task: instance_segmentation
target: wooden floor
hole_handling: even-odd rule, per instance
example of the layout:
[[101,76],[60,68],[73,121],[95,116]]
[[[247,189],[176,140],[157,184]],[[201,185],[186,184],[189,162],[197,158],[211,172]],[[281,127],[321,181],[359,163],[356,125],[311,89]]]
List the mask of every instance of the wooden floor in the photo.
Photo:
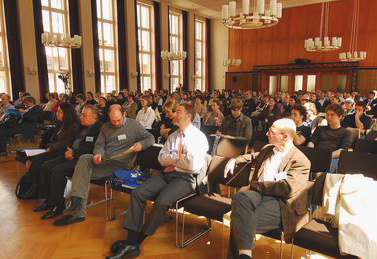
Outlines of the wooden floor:
[[[40,220],[41,213],[35,213],[31,210],[38,205],[38,201],[30,201],[18,200],[14,194],[14,189],[18,180],[26,170],[24,166],[15,162],[13,157],[0,159],[0,259],[90,259],[96,259],[103,258],[109,254],[109,247],[116,239],[125,239],[126,231],[122,227],[124,216],[110,222],[104,219],[104,205],[99,205],[88,210],[87,217],[84,222],[65,227],[52,227],[52,220],[44,221]],[[184,249],[174,247],[175,235],[175,228],[174,219],[159,228],[156,234],[146,239],[142,245],[140,258],[151,259],[166,259],[175,258],[192,259],[221,258],[222,244],[222,225],[214,222],[212,231]],[[279,242],[258,236],[253,258],[258,259],[279,258]],[[187,230],[191,232],[197,230],[204,224],[205,220],[192,215],[186,216],[188,225]],[[116,193],[115,204],[118,213],[125,209],[128,203],[128,194]],[[103,194],[101,187],[93,186],[90,193],[90,200],[100,200]],[[295,248],[294,258],[301,258],[305,252],[299,248]],[[284,245],[284,258],[290,258],[290,245]],[[224,227],[224,243],[226,243],[230,227]],[[326,258],[316,254],[314,258]]]

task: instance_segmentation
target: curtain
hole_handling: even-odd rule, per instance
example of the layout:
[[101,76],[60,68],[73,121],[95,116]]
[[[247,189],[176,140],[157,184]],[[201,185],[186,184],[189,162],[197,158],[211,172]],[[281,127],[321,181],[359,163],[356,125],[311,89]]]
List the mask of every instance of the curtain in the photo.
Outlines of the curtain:
[[94,60],[95,80],[95,91],[97,92],[101,92],[101,77],[99,53],[99,43],[98,34],[97,13],[97,9],[96,0],[91,0],[91,8],[92,18],[93,38],[93,42]]
[[205,90],[207,91],[212,90],[211,79],[211,20],[207,18],[206,19],[206,61],[206,65],[205,63],[206,69],[206,75]]
[[[83,94],[85,93],[85,84],[83,76],[82,47],[77,49],[71,49],[72,68],[72,72],[71,81],[73,84],[73,91],[75,95],[80,93]],[[82,35],[81,30],[79,7],[79,0],[69,0],[68,5],[69,3],[69,12],[70,32],[72,38],[75,35]]]
[[38,69],[40,98],[41,102],[45,102],[46,98],[45,96],[48,91],[49,93],[48,84],[48,74],[46,56],[45,49],[42,43],[41,39],[41,35],[44,31],[43,26],[41,0],[34,0],[33,4],[34,19],[35,29],[36,50]]
[[189,43],[188,24],[188,12],[186,11],[182,11],[182,17],[183,23],[182,21],[183,27],[183,51],[186,51],[187,53],[187,57],[183,62],[183,89],[186,91],[190,90],[189,89],[189,56],[188,49]]
[[125,89],[129,89],[128,84],[128,80],[127,65],[128,67],[127,58],[127,51],[126,30],[125,5],[125,1],[123,0],[117,0],[117,17],[118,29],[117,27],[118,33],[118,58],[119,80],[119,88],[120,90]]
[[140,67],[139,50],[138,30],[138,25],[137,8],[137,0],[134,1],[134,5],[135,11],[134,9],[135,17],[135,30],[136,38],[136,60],[137,78],[137,91],[141,92],[141,79],[140,72],[141,74]]
[[154,32],[155,40],[155,62],[156,82],[156,89],[161,91],[162,87],[162,66],[160,54],[161,52],[161,33],[160,12],[160,3],[155,1],[153,2],[154,6],[154,24],[155,34]]

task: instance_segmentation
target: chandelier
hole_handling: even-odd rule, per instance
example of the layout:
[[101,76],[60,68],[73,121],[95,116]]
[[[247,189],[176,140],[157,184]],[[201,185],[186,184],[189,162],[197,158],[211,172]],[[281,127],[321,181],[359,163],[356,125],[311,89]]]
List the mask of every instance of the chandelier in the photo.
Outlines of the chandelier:
[[52,33],[50,32],[45,32],[41,34],[42,43],[44,46],[53,47],[74,48],[80,48],[82,45],[82,37],[78,35],[74,35],[73,39],[69,34]]
[[223,66],[240,66],[242,62],[241,59],[226,59],[228,60],[223,60]]
[[358,40],[359,20],[359,0],[354,0],[354,4],[352,22],[351,32],[350,43],[350,48],[348,52],[346,53],[340,53],[338,58],[342,61],[352,62],[355,61],[361,61],[366,59],[366,55],[367,55],[366,51],[362,51],[358,52],[357,49]]
[[187,55],[187,52],[185,51],[161,51],[161,58],[164,60],[182,60],[186,59]]
[[266,6],[265,1],[267,0],[254,0],[254,6],[252,14],[250,11],[250,0],[243,0],[242,10],[238,15],[236,12],[236,1],[230,1],[228,5],[222,5],[222,21],[223,25],[229,28],[238,29],[255,29],[273,26],[277,24],[280,18],[282,18],[282,3],[278,3],[277,0],[270,0],[270,5],[268,10],[264,7]]
[[315,51],[329,51],[336,50],[340,48],[342,44],[342,38],[340,37],[332,37],[330,43],[330,39],[328,35],[329,11],[329,2],[325,2],[325,0],[323,0],[322,4],[322,8],[320,24],[320,31],[319,36],[313,39],[313,38],[306,39],[304,47],[305,47],[306,51],[314,52]]

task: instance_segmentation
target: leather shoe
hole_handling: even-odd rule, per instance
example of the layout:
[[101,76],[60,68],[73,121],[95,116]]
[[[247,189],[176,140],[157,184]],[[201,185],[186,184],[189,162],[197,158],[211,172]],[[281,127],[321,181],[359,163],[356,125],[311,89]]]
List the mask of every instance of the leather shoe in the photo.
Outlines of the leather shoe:
[[113,254],[117,254],[120,250],[121,249],[123,248],[126,243],[126,240],[119,240],[115,241],[112,245],[110,249],[110,252]]
[[27,191],[19,196],[22,198],[25,199],[30,199],[37,198],[38,190],[38,186],[36,184],[32,184],[28,191]]
[[45,200],[42,204],[32,210],[35,212],[40,212],[45,210],[49,210],[51,208],[50,204],[49,206]]
[[52,224],[55,226],[64,226],[79,222],[84,221],[85,219],[85,217],[78,217],[70,215],[67,215],[57,220]]
[[64,211],[64,213],[71,212],[73,212],[77,210],[82,200],[82,198],[76,196],[72,196],[70,202],[69,201],[69,205]]
[[63,210],[62,208],[57,208],[59,207],[55,206],[51,208],[40,218],[43,220],[44,220],[48,219],[53,218],[62,214]]
[[132,258],[136,257],[140,255],[140,251],[139,247],[134,246],[126,244],[125,245],[117,253],[111,256],[107,256],[106,259],[115,259],[128,258]]

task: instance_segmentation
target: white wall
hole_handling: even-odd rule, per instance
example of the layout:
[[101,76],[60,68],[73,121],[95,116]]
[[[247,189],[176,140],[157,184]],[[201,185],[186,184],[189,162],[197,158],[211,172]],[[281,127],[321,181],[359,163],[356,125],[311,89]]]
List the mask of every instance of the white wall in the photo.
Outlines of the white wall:
[[211,57],[211,82],[213,89],[225,89],[225,74],[228,70],[227,67],[223,66],[222,63],[224,59],[228,59],[228,40],[229,42],[228,33],[228,28],[222,25],[221,18],[216,19],[211,19],[211,52],[212,50]]

